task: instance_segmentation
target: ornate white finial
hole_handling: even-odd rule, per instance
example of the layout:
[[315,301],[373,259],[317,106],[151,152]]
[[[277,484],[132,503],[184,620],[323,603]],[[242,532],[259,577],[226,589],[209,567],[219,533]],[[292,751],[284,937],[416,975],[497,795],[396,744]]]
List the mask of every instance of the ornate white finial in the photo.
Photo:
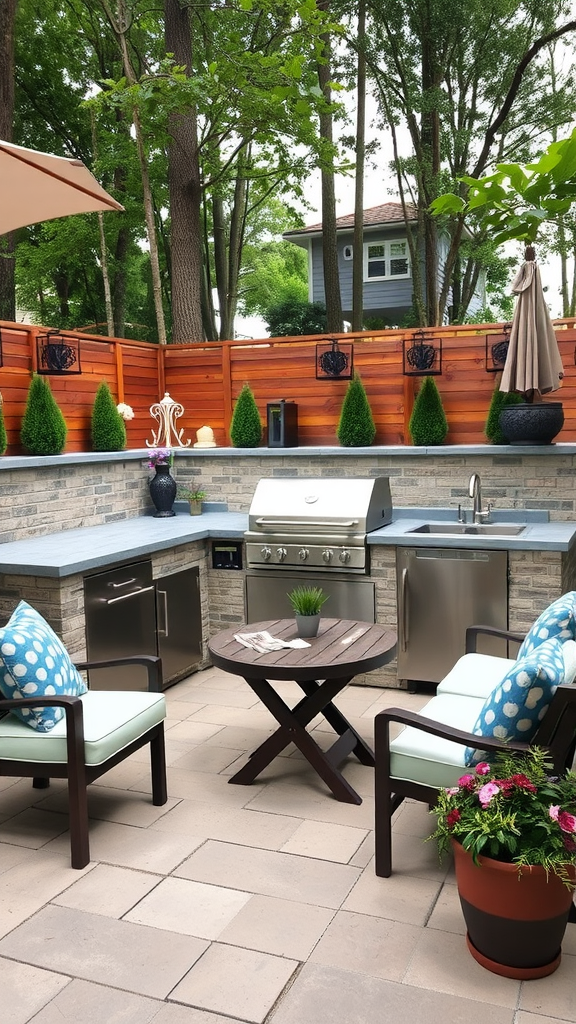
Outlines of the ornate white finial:
[[174,421],[183,414],[184,408],[181,404],[174,401],[167,391],[160,403],[153,404],[150,408],[150,413],[159,423],[158,431],[153,431],[153,441],[146,441],[146,446],[154,448],[158,447],[171,448],[176,447],[185,448],[191,446],[191,438],[184,442],[182,438],[183,428],[178,431]]

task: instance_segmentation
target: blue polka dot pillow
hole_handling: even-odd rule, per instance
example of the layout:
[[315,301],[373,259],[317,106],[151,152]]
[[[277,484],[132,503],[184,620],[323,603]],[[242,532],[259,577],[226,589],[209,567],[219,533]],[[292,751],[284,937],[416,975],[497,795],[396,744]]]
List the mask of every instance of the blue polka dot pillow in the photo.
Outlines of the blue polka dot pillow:
[[[557,637],[544,641],[531,653],[517,660],[484,703],[472,732],[479,737],[490,737],[505,741],[530,741],[547,710],[557,688],[564,680],[563,644]],[[486,753],[468,747],[465,752],[465,763],[469,765],[486,759]]]
[[517,658],[524,657],[536,648],[545,640],[555,637],[562,641],[569,639],[576,640],[576,592],[568,592],[549,605],[532,626],[525,638],[518,652]]
[[[43,696],[79,695],[87,691],[86,684],[74,666],[63,644],[42,616],[24,601],[20,601],[6,626],[0,629],[0,692],[7,699]],[[13,713],[24,722],[39,732],[48,732],[66,714],[62,708],[32,707],[14,710]]]

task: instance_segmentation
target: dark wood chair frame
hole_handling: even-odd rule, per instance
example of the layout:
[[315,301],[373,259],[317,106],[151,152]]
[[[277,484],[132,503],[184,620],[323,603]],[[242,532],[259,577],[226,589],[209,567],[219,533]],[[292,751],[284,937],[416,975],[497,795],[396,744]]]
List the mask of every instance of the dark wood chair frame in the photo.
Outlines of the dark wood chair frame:
[[[154,805],[161,807],[167,800],[164,729],[164,722],[160,723],[99,765],[92,766],[85,764],[83,706],[80,697],[65,696],[57,697],[28,698],[15,700],[0,699],[0,716],[17,707],[63,707],[66,718],[67,761],[53,763],[0,759],[0,776],[15,777],[32,777],[34,788],[47,788],[51,778],[66,778],[68,787],[71,866],[77,869],[85,867],[90,861],[87,786],[137,750],[149,743],[151,764],[152,800]],[[79,670],[102,667],[123,667],[136,664],[142,665],[147,671],[148,691],[157,692],[162,691],[162,667],[160,657],[142,656],[94,662],[75,663]]]
[[[390,723],[394,722],[471,747],[479,746],[478,736],[446,725],[405,709],[391,707],[377,714],[375,720],[375,871],[378,876],[389,877],[392,872],[392,816],[406,797],[424,802],[433,807],[437,801],[439,789],[416,782],[392,777],[390,771]],[[514,742],[505,743],[491,738],[482,738],[482,749],[492,752],[501,751],[524,751],[535,745],[549,750],[555,773],[561,773],[572,766],[576,745],[576,685],[558,687],[547,711],[530,743]],[[487,634],[516,642],[523,639],[517,635],[489,627],[476,626],[468,628],[466,636],[466,653],[474,653],[478,635]]]

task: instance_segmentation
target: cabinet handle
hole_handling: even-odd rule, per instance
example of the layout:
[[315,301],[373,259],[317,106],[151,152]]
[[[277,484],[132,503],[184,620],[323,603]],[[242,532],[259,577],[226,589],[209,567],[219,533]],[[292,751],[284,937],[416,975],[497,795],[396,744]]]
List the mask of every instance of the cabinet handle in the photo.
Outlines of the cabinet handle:
[[157,589],[157,595],[162,597],[163,608],[164,628],[162,629],[158,628],[158,633],[160,633],[167,638],[169,634],[168,621],[168,610],[167,591]]
[[109,583],[108,585],[115,589],[121,588],[134,583],[137,582],[136,578],[132,578],[123,581],[119,583]]
[[401,575],[400,622],[401,630],[401,649],[404,653],[407,650],[409,635],[408,604],[408,568],[403,568]]
[[155,590],[154,586],[149,586],[136,591],[134,591],[128,594],[124,594],[114,598],[106,600],[106,604],[111,605],[119,602],[138,597],[142,594]]

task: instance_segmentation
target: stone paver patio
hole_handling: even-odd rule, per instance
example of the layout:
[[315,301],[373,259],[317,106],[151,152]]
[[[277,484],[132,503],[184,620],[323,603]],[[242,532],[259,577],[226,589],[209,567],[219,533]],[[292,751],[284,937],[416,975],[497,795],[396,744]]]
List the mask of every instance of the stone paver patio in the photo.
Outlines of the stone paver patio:
[[[424,804],[405,804],[395,819],[395,872],[390,879],[375,878],[373,867],[373,771],[349,759],[343,771],[364,799],[361,807],[337,802],[297,751],[288,748],[251,787],[229,786],[226,780],[276,725],[241,679],[209,668],[168,690],[168,805],[155,809],[141,794],[149,792],[147,758],[141,751],[90,789],[92,862],[81,872],[70,869],[65,788],[55,781],[47,792],[33,790],[29,780],[0,780],[0,1024],[230,1024],[231,1020],[271,1024],[413,1024],[426,1019],[426,1024],[562,1024],[576,1021],[576,925],[568,925],[561,966],[549,979],[520,983],[494,976],[477,965],[466,950],[462,917],[450,865],[439,866],[435,844],[422,842],[434,824]],[[335,701],[370,744],[374,713],[394,703],[418,710],[428,697],[352,685]],[[333,734],[318,720],[315,736],[329,746]],[[286,696],[301,692],[290,683],[282,684]]]

